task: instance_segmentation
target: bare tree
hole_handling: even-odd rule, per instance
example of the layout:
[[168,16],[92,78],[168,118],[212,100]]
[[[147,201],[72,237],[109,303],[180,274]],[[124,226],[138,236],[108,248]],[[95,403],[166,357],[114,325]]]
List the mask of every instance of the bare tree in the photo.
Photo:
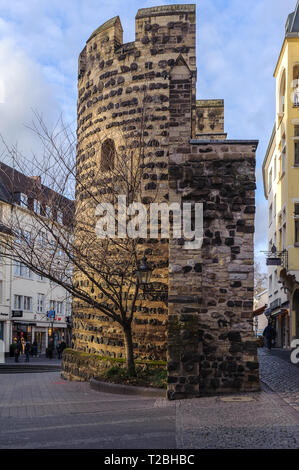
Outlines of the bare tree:
[[[132,238],[119,236],[100,238],[97,228],[99,205],[110,203],[115,209],[118,195],[124,195],[128,202],[141,201],[144,166],[144,120],[140,119],[139,128],[134,139],[129,140],[118,131],[114,140],[98,134],[90,147],[90,153],[76,155],[77,138],[61,119],[50,132],[42,117],[36,114],[31,128],[42,144],[43,154],[28,159],[14,148],[7,148],[16,170],[8,172],[2,164],[0,175],[9,182],[12,197],[16,192],[18,180],[18,171],[28,175],[38,175],[38,178],[28,178],[27,197],[28,211],[16,211],[13,198],[10,214],[5,221],[6,228],[12,235],[3,238],[2,243],[10,257],[23,263],[36,273],[47,278],[66,289],[72,296],[77,305],[90,306],[99,316],[103,314],[120,325],[123,331],[127,369],[130,375],[135,375],[135,367],[132,334],[132,324],[137,300],[141,287],[136,274],[139,262],[143,255],[142,240],[137,236]],[[117,210],[109,214],[119,231],[129,218],[121,218]],[[32,207],[33,201],[38,201],[39,208]],[[107,217],[109,210],[100,214]],[[138,223],[142,223],[140,216]]]

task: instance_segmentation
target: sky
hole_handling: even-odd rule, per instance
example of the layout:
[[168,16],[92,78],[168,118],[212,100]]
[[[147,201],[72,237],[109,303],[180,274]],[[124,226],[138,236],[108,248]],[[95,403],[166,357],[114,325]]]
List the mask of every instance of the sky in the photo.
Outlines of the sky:
[[[109,0],[0,0],[0,133],[8,144],[16,144],[23,153],[37,152],[39,144],[28,128],[32,120],[34,110],[42,114],[48,123],[52,123],[62,114],[66,123],[76,126],[77,74],[78,56],[90,34],[100,25],[113,16],[119,15],[124,29],[124,42],[134,41],[135,16],[138,9],[161,5],[188,3],[197,3],[197,66],[198,70],[197,99],[220,98],[225,99],[225,129],[231,139],[256,139],[260,141],[257,153],[257,207],[255,245],[256,258],[263,264],[263,257],[259,251],[267,248],[267,203],[264,197],[261,167],[275,120],[275,82],[273,75],[284,37],[284,27],[288,14],[295,10],[296,0],[202,0],[198,1],[156,0],[139,1]],[[0,148],[0,159],[5,157]]]

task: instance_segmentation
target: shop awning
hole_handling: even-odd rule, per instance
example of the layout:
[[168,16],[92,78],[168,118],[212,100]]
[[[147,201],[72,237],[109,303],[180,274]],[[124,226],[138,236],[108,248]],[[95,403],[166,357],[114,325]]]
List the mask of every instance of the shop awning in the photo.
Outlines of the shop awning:
[[253,311],[253,317],[259,316],[260,315],[264,313],[267,308],[267,304],[265,305],[264,306],[257,309]]

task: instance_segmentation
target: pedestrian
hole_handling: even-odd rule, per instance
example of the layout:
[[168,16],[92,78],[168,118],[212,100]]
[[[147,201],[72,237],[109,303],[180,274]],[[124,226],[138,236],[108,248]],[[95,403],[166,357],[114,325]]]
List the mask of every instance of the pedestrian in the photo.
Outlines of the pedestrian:
[[58,341],[56,346],[57,356],[58,359],[61,359],[61,353],[62,355],[61,347],[61,343],[62,342]]
[[51,339],[48,345],[48,356],[51,360],[53,358],[54,346],[54,341],[55,340]]
[[34,341],[32,345],[32,356],[33,356],[37,357],[38,347],[38,346],[36,341]]
[[21,353],[22,346],[20,340],[18,340],[16,344],[15,351],[14,349],[15,362],[19,362],[19,357]]
[[62,358],[62,355],[65,348],[66,350],[66,344],[63,338],[60,345],[61,354],[60,358]]
[[272,346],[272,342],[275,337],[275,332],[272,326],[269,321],[269,323],[268,326],[264,329],[263,336],[264,336],[266,340],[266,344],[269,350],[271,350]]
[[27,341],[25,347],[25,353],[26,357],[25,362],[29,362],[29,357],[31,349],[31,345],[29,341]]
[[25,341],[23,337],[21,339],[21,349],[20,353],[24,354],[25,352]]

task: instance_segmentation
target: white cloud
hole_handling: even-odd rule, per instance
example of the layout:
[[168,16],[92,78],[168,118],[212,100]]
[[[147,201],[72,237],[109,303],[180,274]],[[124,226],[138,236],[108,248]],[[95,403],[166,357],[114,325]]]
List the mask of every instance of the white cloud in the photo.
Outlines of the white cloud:
[[[50,117],[63,111],[66,120],[75,122],[76,117],[77,81],[77,66],[78,56],[91,32],[108,19],[116,15],[120,16],[124,30],[124,42],[134,40],[135,16],[137,9],[166,4],[179,4],[182,0],[151,0],[124,2],[120,0],[28,0],[0,1],[0,58],[1,76],[5,82],[5,103],[0,105],[1,132],[12,142],[19,141],[20,146],[29,148],[32,144],[30,134],[24,129],[23,123],[31,120],[31,108],[37,109]],[[198,72],[197,95],[202,98],[225,98],[225,126],[229,138],[251,138],[260,140],[257,156],[257,173],[258,179],[256,240],[258,248],[266,237],[266,203],[263,193],[261,174],[261,165],[272,129],[275,115],[274,100],[275,84],[273,73],[284,36],[284,27],[288,14],[293,11],[296,4],[294,0],[210,0],[200,0],[197,7],[197,58]],[[184,0],[188,3],[195,3],[194,0]]]
[[19,148],[26,152],[39,149],[39,145],[25,126],[30,124],[32,117],[32,109],[37,110],[45,115],[47,119],[53,118],[59,108],[55,95],[53,87],[46,80],[42,73],[40,66],[29,58],[16,44],[12,38],[5,38],[0,41],[0,64],[1,76],[2,102],[0,105],[0,132],[6,142],[10,145],[18,143]]

